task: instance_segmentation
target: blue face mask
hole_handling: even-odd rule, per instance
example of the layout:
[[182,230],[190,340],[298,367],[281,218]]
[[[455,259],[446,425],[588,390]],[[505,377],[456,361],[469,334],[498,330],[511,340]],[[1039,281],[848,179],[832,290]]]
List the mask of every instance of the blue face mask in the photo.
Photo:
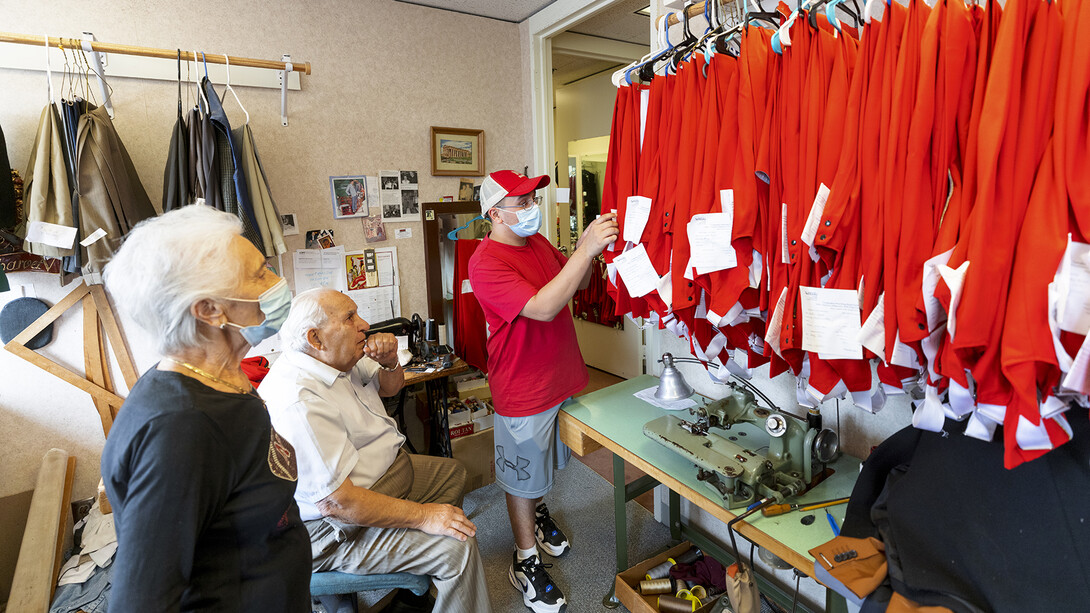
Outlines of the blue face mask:
[[226,322],[220,327],[227,326],[238,328],[240,333],[251,346],[256,346],[266,339],[276,334],[284,323],[290,311],[292,296],[285,279],[281,278],[278,282],[261,294],[258,299],[230,299],[242,302],[257,302],[266,319],[261,324],[250,326],[242,326],[230,322]]
[[534,235],[539,231],[541,224],[541,213],[540,206],[535,204],[534,206],[517,212],[518,223],[513,225],[509,225],[510,229],[517,235],[524,238]]

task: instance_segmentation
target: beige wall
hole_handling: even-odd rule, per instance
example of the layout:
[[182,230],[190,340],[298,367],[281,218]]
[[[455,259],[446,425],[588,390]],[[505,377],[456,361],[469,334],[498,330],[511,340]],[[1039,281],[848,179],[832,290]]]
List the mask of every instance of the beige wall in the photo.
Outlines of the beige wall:
[[[428,153],[429,125],[485,129],[488,168],[521,168],[531,162],[527,27],[385,0],[291,2],[240,0],[194,3],[164,1],[0,0],[5,31],[73,37],[88,29],[102,41],[276,59],[283,53],[312,63],[313,75],[302,77],[302,90],[289,92],[290,126],[280,127],[278,90],[236,87],[250,115],[255,136],[280,212],[295,212],[301,230],[332,227],[339,242],[351,249],[365,246],[360,220],[332,220],[328,176],[396,169],[419,169],[421,201],[430,201],[457,191],[458,178],[431,177]],[[103,439],[97,416],[87,395],[0,350],[0,496],[31,489],[42,454],[51,447],[64,447],[79,459],[74,497],[88,497],[98,479],[98,462]],[[161,198],[163,169],[176,109],[174,83],[120,78],[113,80],[116,126],[153,201]],[[13,166],[24,173],[41,108],[46,98],[44,72],[0,69],[0,116]],[[389,245],[399,249],[403,314],[426,311],[420,222],[388,226]],[[66,365],[82,369],[81,318],[75,312],[61,321],[47,355]],[[53,304],[66,293],[54,276],[24,273],[9,276],[13,283],[33,285],[39,297]],[[147,339],[130,323],[123,322],[141,371],[157,359]],[[412,227],[412,239],[392,240],[394,228]],[[289,250],[302,248],[303,236],[287,237]],[[238,110],[228,105],[232,119]]]

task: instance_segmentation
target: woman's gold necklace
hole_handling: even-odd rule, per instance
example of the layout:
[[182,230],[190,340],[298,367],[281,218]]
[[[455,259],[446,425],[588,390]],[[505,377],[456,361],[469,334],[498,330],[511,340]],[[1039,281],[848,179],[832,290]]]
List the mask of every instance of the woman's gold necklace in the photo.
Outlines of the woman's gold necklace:
[[254,390],[253,388],[245,389],[216,377],[205,371],[185,362],[180,361],[173,358],[167,357],[166,359],[195,373],[198,375],[219,383],[235,390],[241,394],[251,395]]

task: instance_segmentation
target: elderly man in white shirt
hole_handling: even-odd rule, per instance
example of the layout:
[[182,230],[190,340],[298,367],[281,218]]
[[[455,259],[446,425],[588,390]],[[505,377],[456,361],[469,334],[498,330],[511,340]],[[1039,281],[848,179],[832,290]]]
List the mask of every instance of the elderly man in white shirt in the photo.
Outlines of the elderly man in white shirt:
[[407,453],[402,447],[405,437],[386,413],[381,397],[397,394],[404,385],[404,374],[397,360],[397,340],[390,334],[367,335],[369,325],[358,316],[354,301],[336,290],[314,289],[297,295],[280,334],[287,349],[274,364],[258,389],[266,403],[275,429],[295,447],[298,467],[297,501],[311,537],[314,571],[336,571],[359,574],[406,572],[431,576],[437,592],[434,611],[486,612],[491,610],[475,535],[477,529],[460,508],[466,476],[464,467],[456,460]]

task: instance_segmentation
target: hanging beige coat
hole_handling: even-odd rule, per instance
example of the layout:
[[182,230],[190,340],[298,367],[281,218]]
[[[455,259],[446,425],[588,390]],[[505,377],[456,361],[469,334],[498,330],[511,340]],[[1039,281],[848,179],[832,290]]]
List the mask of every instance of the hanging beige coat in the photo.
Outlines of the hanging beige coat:
[[[71,227],[76,226],[72,217],[71,193],[65,161],[65,155],[61,140],[64,132],[60,119],[52,104],[47,104],[41,114],[38,130],[29,160],[24,200],[28,224],[37,221]],[[39,256],[57,258],[73,255],[73,249],[63,249],[24,240],[23,250]]]
[[100,107],[81,115],[79,122],[77,142],[80,195],[80,235],[84,240],[101,228],[107,235],[85,247],[83,262],[84,273],[98,273],[120,245],[123,238],[138,222],[157,214],[136,172],[135,168],[104,107]]
[[248,123],[231,131],[235,142],[241,144],[241,159],[242,169],[247,182],[251,203],[266,257],[273,257],[287,252],[283,237],[279,214],[272,198],[267,179],[258,156],[251,129]]

